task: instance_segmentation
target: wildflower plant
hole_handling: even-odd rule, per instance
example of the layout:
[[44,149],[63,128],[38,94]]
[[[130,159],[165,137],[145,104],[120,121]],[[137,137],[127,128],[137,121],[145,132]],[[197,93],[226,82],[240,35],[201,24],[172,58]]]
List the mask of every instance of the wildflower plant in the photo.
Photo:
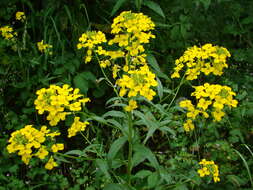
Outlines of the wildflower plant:
[[[73,88],[70,84],[56,85],[52,84],[47,87],[37,90],[34,105],[42,126],[28,125],[12,133],[7,146],[7,152],[12,153],[17,153],[25,164],[29,164],[31,159],[40,159],[47,170],[60,166],[60,162],[66,162],[67,168],[74,159],[79,163],[83,161],[90,165],[86,172],[92,177],[95,173],[100,179],[102,175],[101,184],[97,189],[105,189],[123,187],[134,189],[152,189],[156,188],[160,189],[169,188],[178,185],[174,183],[182,174],[174,174],[181,165],[176,163],[184,162],[184,170],[193,174],[180,182],[196,185],[196,178],[202,178],[206,176],[212,177],[215,183],[220,181],[219,167],[215,162],[220,163],[210,154],[206,154],[205,145],[201,144],[199,139],[210,123],[216,123],[222,121],[227,108],[233,108],[237,107],[238,102],[235,98],[236,94],[230,87],[225,85],[205,83],[191,86],[194,90],[191,94],[192,98],[179,101],[179,108],[174,105],[180,88],[187,80],[189,85],[193,80],[198,79],[201,74],[220,76],[228,66],[227,59],[231,55],[226,48],[207,44],[201,47],[194,46],[186,50],[181,58],[176,60],[176,66],[171,78],[178,78],[182,77],[179,86],[172,90],[163,86],[162,82],[149,65],[147,58],[146,46],[155,36],[152,32],[155,28],[154,22],[147,16],[142,13],[134,13],[130,11],[125,11],[113,20],[109,39],[103,31],[88,31],[82,34],[78,40],[77,49],[84,52],[84,63],[94,64],[97,62],[103,76],[100,80],[104,80],[112,87],[114,94],[106,103],[106,108],[112,109],[101,115],[90,112],[89,108],[95,100],[89,98],[78,88]],[[81,150],[67,150],[69,141],[74,142],[78,134],[85,139]],[[41,53],[52,54],[52,45],[46,44],[43,40],[36,45]],[[182,149],[179,155],[169,155],[168,147]],[[21,13],[17,14],[17,19],[22,21],[27,18]],[[148,147],[151,143],[159,147],[157,152]],[[109,135],[104,138],[100,136],[101,131],[106,131]],[[164,138],[171,142],[165,145],[159,141]],[[66,138],[72,138],[60,144],[57,140]],[[2,36],[9,34],[8,32],[1,32]],[[92,181],[83,186],[88,188]],[[167,97],[163,97],[163,93],[169,93]],[[157,101],[156,95],[159,95],[160,102]],[[193,133],[196,142],[192,142]],[[163,160],[170,160],[162,165]],[[94,138],[90,138],[90,134],[94,134]],[[200,161],[201,156],[207,158]],[[168,102],[168,96],[173,98]],[[184,76],[180,74],[184,71]]]

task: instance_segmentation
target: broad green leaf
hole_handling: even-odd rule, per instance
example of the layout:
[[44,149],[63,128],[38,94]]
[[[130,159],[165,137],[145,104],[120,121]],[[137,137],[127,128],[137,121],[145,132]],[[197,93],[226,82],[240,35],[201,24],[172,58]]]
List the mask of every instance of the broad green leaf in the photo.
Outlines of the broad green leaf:
[[113,111],[109,111],[105,113],[102,117],[105,118],[110,116],[113,117],[125,118],[126,117],[124,113],[120,111],[119,111],[111,110]]
[[148,180],[148,187],[151,189],[155,187],[158,183],[159,181],[159,176],[157,172],[152,173],[150,176],[149,175],[147,182]]
[[163,86],[159,78],[157,76],[156,79],[158,83],[157,89],[159,98],[161,101],[163,97]]
[[80,89],[81,93],[86,94],[88,90],[89,86],[88,85],[88,80],[81,74],[79,74],[75,76],[73,80],[75,87]]
[[166,170],[168,169],[163,168],[159,170],[159,171],[161,178],[167,182],[167,184],[172,184],[173,182],[172,175]]
[[107,122],[103,117],[95,116],[90,116],[91,119],[103,124],[107,124]]
[[107,162],[104,160],[100,159],[96,159],[96,164],[98,167],[107,178],[111,178],[111,177],[108,171],[109,168]]
[[188,190],[187,186],[184,184],[177,184],[175,188],[172,189],[174,190]]
[[144,0],[146,1],[143,1],[143,5],[146,6],[155,12],[162,17],[165,18],[165,15],[159,4],[153,1],[148,0]]
[[124,137],[121,137],[114,141],[111,146],[107,156],[109,161],[112,161],[115,157],[116,155],[123,146],[127,141],[127,138],[123,136]]
[[151,175],[153,173],[151,171],[147,170],[142,170],[138,172],[134,175],[135,178],[139,178],[143,179]]
[[74,155],[83,156],[84,154],[84,152],[80,150],[72,150],[67,152],[64,154],[69,155]]
[[111,124],[116,128],[121,131],[124,135],[125,136],[127,136],[128,132],[127,129],[124,128],[123,125],[122,125],[117,121],[113,119],[107,119],[107,122]]
[[155,57],[151,54],[150,53],[147,57],[147,60],[148,62],[154,70],[156,75],[161,78],[168,80],[170,80],[168,76],[162,72],[159,66]]
[[[143,162],[146,158],[150,163],[152,167],[153,166],[155,169],[159,170],[159,164],[155,156],[152,151],[148,148],[141,144],[134,144],[133,148],[135,153],[138,154],[140,155],[138,156],[142,156]],[[141,162],[135,162],[139,164]]]

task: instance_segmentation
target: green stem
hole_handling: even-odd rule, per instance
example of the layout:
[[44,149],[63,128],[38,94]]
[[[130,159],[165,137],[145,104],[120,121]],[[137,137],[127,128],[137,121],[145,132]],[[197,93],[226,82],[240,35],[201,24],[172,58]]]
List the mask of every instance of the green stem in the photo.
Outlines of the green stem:
[[179,86],[178,86],[175,94],[168,107],[166,111],[169,109],[177,96],[178,93],[181,87],[185,80],[184,81],[185,77],[185,73],[181,80]]
[[91,145],[92,144],[89,140],[82,132],[81,130],[80,133],[85,140]]
[[98,62],[101,70],[105,79],[108,83],[113,89],[117,96],[118,97],[120,97],[117,90],[113,84],[110,80],[105,73],[104,69],[100,66],[100,60],[96,52],[95,51],[95,55]]
[[133,129],[132,117],[131,113],[128,113],[128,128],[129,132],[128,137],[128,142],[129,146],[128,153],[127,171],[128,177],[128,183],[131,187],[131,178],[132,162],[133,147],[132,140],[132,127]]
[[80,157],[77,157],[65,154],[57,152],[55,154],[68,158],[77,159]]

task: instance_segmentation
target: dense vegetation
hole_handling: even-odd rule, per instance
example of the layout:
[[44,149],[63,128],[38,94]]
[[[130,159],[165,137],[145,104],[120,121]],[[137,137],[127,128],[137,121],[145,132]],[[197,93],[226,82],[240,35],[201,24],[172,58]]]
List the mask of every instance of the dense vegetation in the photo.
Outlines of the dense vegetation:
[[162,0],[158,1],[146,0],[45,0],[41,1],[21,0],[0,0],[0,112],[1,123],[0,142],[0,190],[25,190],[42,189],[57,190],[61,189],[72,190],[148,190],[233,189],[249,190],[253,188],[253,16],[253,0]]

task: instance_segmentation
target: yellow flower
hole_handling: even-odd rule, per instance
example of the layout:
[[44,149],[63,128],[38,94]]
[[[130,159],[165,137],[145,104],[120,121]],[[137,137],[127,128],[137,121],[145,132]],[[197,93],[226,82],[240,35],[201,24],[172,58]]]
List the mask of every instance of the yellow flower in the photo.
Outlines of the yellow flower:
[[202,159],[199,163],[202,167],[202,168],[198,170],[199,175],[200,177],[204,177],[207,176],[212,175],[213,179],[215,183],[220,181],[219,174],[219,170],[218,165],[215,164],[214,161],[207,161],[206,159]]
[[10,139],[8,140],[9,144],[7,146],[7,150],[9,153],[13,153],[17,152],[21,157],[22,161],[26,164],[29,164],[30,159],[34,156],[35,156],[41,159],[44,159],[49,153],[46,146],[42,144],[44,144],[46,140],[46,137],[57,132],[50,133],[50,129],[49,131],[46,126],[42,126],[40,130],[36,129],[31,125],[26,125],[25,127],[12,133]]
[[[100,31],[96,32],[97,31],[89,31],[87,32],[82,34],[82,35],[79,39],[79,43],[77,45],[77,49],[87,48],[87,56],[85,58],[85,63],[87,63],[91,61],[92,57],[92,51],[95,50],[96,50],[97,46],[98,45],[106,42],[107,41],[105,35],[105,34]],[[99,52],[103,52],[102,50]],[[100,48],[102,47],[100,46],[99,46]]]
[[137,108],[138,106],[137,107],[137,102],[136,101],[131,99],[129,102],[129,105],[125,107],[125,110],[129,112]]
[[13,28],[9,26],[2,26],[4,27],[0,27],[0,32],[2,36],[3,37],[7,40],[12,40],[12,41],[16,39],[17,33],[18,32],[14,32]]
[[215,75],[220,75],[223,73],[223,69],[228,67],[227,62],[226,64],[226,59],[231,56],[229,52],[226,48],[217,46],[213,46],[212,44],[206,44],[201,47],[194,46],[187,49],[181,57],[175,61],[176,68],[175,66],[174,71],[174,73],[170,76],[173,78],[179,78],[180,76],[179,72],[184,68],[186,68],[186,79],[188,80],[192,80],[197,79],[200,74],[203,73],[208,76],[211,72]]
[[86,121],[84,122],[79,121],[80,119],[80,117],[76,117],[75,116],[74,121],[71,126],[68,130],[68,138],[69,138],[76,135],[78,132],[83,131],[84,131],[86,127],[86,126],[90,123]]
[[64,149],[64,145],[62,144],[58,144],[60,143],[56,144],[53,144],[51,148],[52,152],[58,152],[59,150],[63,150]]
[[190,131],[194,130],[195,127],[191,119],[190,119],[186,120],[186,121],[183,126],[183,127],[186,132],[190,132]]
[[19,12],[16,12],[16,20],[20,20],[21,22],[25,22],[23,21],[27,18],[26,17],[24,12],[17,11]]
[[50,49],[52,49],[52,45],[44,43],[43,39],[42,41],[38,42],[37,41],[37,46],[40,52],[43,53],[47,53],[51,55],[52,54],[52,50]]
[[51,156],[47,163],[46,162],[45,168],[49,170],[51,170],[55,167],[59,165],[54,161],[54,160],[52,156]]
[[71,112],[79,111],[82,109],[82,105],[83,105],[91,100],[88,98],[83,98],[83,95],[79,94],[79,89],[74,89],[69,86],[69,85],[66,84],[61,87],[60,86],[52,85],[47,89],[43,88],[37,91],[36,94],[38,95],[37,98],[34,103],[35,105],[36,110],[37,108],[39,114],[43,114],[45,111],[48,112],[47,120],[49,120],[49,125],[54,126],[58,124],[58,122],[65,119],[67,115],[71,114]]
[[117,80],[116,83],[121,89],[120,90],[120,96],[124,96],[126,93],[129,97],[133,97],[138,95],[138,94],[146,98],[151,101],[156,94],[151,88],[157,86],[157,82],[155,79],[155,74],[152,73],[149,69],[147,65],[145,65],[136,70],[131,70],[126,73],[128,74],[124,74],[122,78]]
[[35,155],[36,156],[41,159],[45,159],[45,158],[49,153],[46,148],[45,146],[42,146]]

